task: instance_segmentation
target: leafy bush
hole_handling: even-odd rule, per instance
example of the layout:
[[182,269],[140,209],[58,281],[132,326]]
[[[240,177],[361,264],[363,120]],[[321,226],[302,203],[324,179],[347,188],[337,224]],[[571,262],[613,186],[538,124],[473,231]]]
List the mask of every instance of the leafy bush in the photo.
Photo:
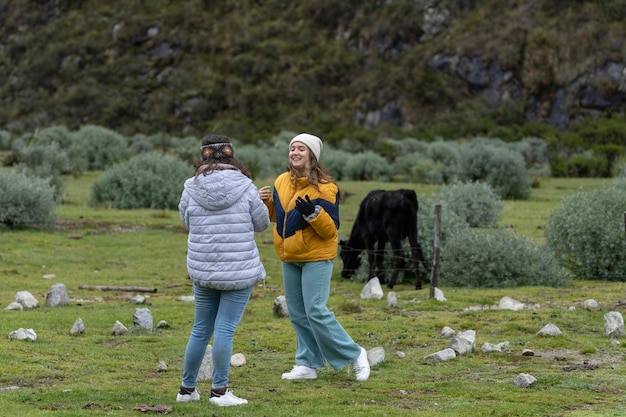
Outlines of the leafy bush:
[[6,171],[0,171],[0,222],[11,227],[21,225],[37,227],[48,227],[54,225],[55,220],[54,211],[55,207],[54,190],[50,185],[46,179],[35,177],[29,177],[23,173],[19,173]]
[[353,154],[343,150],[331,149],[325,150],[322,159],[322,163],[327,169],[333,177],[337,181],[350,179],[348,178],[349,173],[347,167],[348,166],[347,162],[352,158]]
[[408,154],[404,154],[398,157],[393,165],[395,171],[399,174],[405,175],[409,181],[420,183],[433,184],[442,184],[444,180],[444,167],[442,163],[436,162],[426,155],[419,153],[410,153]]
[[57,142],[51,142],[48,144],[41,144],[37,142],[19,149],[18,164],[17,169],[28,175],[35,176],[47,180],[54,188],[55,199],[59,201],[63,192],[64,184],[61,174],[68,174],[71,170],[71,166],[69,158],[65,151],[62,150]]
[[491,185],[497,194],[506,199],[510,198],[525,199],[530,196],[531,182],[525,167],[525,163],[521,154],[494,140],[479,138],[467,144],[462,145],[460,163],[461,169],[460,178],[465,181],[483,181]]
[[80,172],[84,170],[103,170],[114,164],[128,159],[128,145],[125,138],[112,130],[103,127],[92,125],[85,125],[71,135],[73,135],[72,145],[68,151],[73,166]]
[[434,161],[440,163],[442,166],[443,182],[448,183],[453,182],[458,178],[459,172],[459,162],[460,158],[459,153],[459,145],[454,142],[440,140],[436,140],[429,145],[426,154],[428,156]]
[[176,209],[178,205],[183,188],[183,182],[193,174],[193,168],[175,157],[155,152],[141,154],[111,167],[104,172],[92,185],[89,206],[108,206],[119,209],[151,208],[158,209]]
[[5,130],[0,130],[0,150],[10,150],[11,148],[11,133]]
[[438,193],[436,197],[441,203],[443,207],[447,207],[454,212],[468,223],[470,227],[490,227],[496,224],[504,205],[501,199],[495,192],[491,186],[483,182],[471,182],[469,183],[459,183],[443,187]]
[[560,207],[551,214],[547,222],[545,233],[547,243],[564,266],[568,268],[580,279],[594,279],[616,281],[626,281],[626,243],[624,236],[623,214],[626,209],[626,179],[617,179],[609,185],[593,191],[581,191],[564,198]]
[[72,145],[74,138],[71,133],[71,132],[66,126],[62,125],[57,125],[55,126],[47,127],[40,130],[36,132],[35,137],[36,143],[41,144],[50,144],[55,143],[59,145],[62,149],[68,149]]
[[441,252],[441,263],[440,284],[470,288],[482,287],[499,288],[534,285],[539,286],[564,286],[571,282],[571,273],[561,266],[553,253],[525,238],[517,236],[503,229],[492,229],[488,230],[468,229],[451,237]]
[[371,151],[367,151],[355,155],[346,162],[346,179],[358,181],[384,181],[388,179],[390,172],[390,166],[386,159],[379,155]]

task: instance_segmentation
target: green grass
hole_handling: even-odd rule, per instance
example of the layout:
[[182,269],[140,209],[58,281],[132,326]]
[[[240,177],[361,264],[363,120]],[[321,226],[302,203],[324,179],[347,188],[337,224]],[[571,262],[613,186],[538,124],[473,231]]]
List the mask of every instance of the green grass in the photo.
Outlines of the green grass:
[[[28,290],[39,300],[41,307],[27,311],[1,311],[0,333],[6,334],[21,327],[34,329],[39,338],[34,343],[0,339],[0,387],[20,386],[17,390],[0,390],[0,414],[10,416],[136,416],[155,413],[139,411],[143,406],[169,406],[175,416],[391,416],[616,416],[626,414],[625,348],[603,337],[603,316],[609,311],[623,311],[625,283],[577,281],[565,288],[528,287],[511,289],[476,289],[442,288],[448,301],[443,303],[428,298],[429,290],[415,291],[409,283],[395,286],[399,308],[387,309],[386,300],[359,300],[362,285],[339,277],[340,262],[336,262],[329,305],[355,340],[368,349],[379,346],[385,348],[386,360],[373,368],[369,381],[358,384],[346,370],[323,369],[315,381],[282,381],[279,375],[293,366],[295,338],[289,321],[272,316],[273,298],[282,294],[280,266],[272,247],[269,230],[257,235],[268,278],[256,288],[235,338],[234,351],[246,354],[247,365],[231,370],[231,389],[251,402],[247,406],[218,409],[208,403],[209,382],[200,382],[201,402],[181,405],[174,401],[182,373],[184,350],[193,319],[193,304],[176,300],[179,296],[192,294],[185,267],[186,236],[174,211],[135,210],[131,211],[92,209],[85,204],[92,175],[67,180],[66,203],[57,208],[58,226],[50,231],[0,229],[0,304],[3,308],[13,300],[17,291]],[[542,227],[550,211],[558,206],[560,199],[580,187],[598,187],[600,180],[544,180],[528,201],[507,202],[501,223],[541,241]],[[148,305],[156,321],[167,320],[169,328],[114,337],[110,330],[117,319],[131,329],[134,306],[128,303],[129,293],[78,289],[82,285],[154,286],[158,292],[149,294]],[[425,364],[422,357],[446,347],[448,342],[438,336],[445,325],[458,330],[476,329],[477,340],[474,352],[445,363]],[[354,193],[342,206],[342,233],[348,234],[360,200],[371,189],[408,187],[428,196],[435,188],[412,184],[340,183],[341,189]],[[66,307],[45,307],[46,290],[57,281],[65,284],[73,301]],[[485,309],[474,311],[467,307],[495,305],[505,295],[541,308],[516,312]],[[511,354],[482,354],[481,344],[510,341]],[[533,374],[539,382],[535,388],[521,389],[514,387],[512,380],[521,372]],[[559,338],[538,337],[535,333],[551,321],[564,332]],[[598,300],[602,310],[595,312],[585,311],[580,304],[589,297]],[[73,322],[81,317],[87,332],[79,336],[68,335]],[[600,364],[597,369],[564,371],[566,365]],[[168,372],[156,372],[158,360],[167,362]],[[520,355],[524,347],[536,351],[534,358]],[[404,358],[397,357],[397,350],[406,353]],[[42,278],[54,273],[55,279]]]

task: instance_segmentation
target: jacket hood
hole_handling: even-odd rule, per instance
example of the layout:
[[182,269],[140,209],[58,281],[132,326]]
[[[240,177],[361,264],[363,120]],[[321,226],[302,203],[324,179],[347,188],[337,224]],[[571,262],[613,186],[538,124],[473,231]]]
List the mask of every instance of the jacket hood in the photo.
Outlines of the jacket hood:
[[246,190],[252,184],[251,180],[236,169],[224,169],[211,171],[205,175],[201,174],[186,180],[185,186],[191,197],[201,206],[209,210],[221,210],[230,207],[239,200]]

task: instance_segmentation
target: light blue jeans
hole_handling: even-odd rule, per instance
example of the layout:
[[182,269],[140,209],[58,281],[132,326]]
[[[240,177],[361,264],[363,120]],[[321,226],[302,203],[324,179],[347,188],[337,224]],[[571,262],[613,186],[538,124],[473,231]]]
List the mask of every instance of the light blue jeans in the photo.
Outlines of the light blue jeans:
[[360,346],[356,344],[337,320],[332,312],[326,306],[330,292],[330,283],[334,261],[317,261],[300,263],[282,263],[284,289],[290,320],[297,336],[296,358],[296,365],[303,365],[313,368],[323,368],[327,361],[336,370],[340,369],[354,361],[360,355]]
[[182,386],[186,388],[195,388],[197,384],[197,377],[206,349],[211,338],[213,336],[212,356],[213,360],[213,372],[212,389],[227,388],[232,351],[233,336],[246,308],[252,291],[252,287],[240,290],[228,291],[223,291],[200,286],[194,284],[195,312],[195,318],[190,337],[186,348],[182,381]]

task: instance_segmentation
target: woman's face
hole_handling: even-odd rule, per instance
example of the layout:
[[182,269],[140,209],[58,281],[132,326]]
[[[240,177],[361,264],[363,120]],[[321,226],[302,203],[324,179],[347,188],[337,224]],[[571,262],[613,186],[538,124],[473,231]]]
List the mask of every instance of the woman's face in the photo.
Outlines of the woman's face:
[[297,170],[304,170],[308,162],[310,153],[309,149],[305,144],[301,142],[295,141],[291,146],[289,152],[289,163]]

